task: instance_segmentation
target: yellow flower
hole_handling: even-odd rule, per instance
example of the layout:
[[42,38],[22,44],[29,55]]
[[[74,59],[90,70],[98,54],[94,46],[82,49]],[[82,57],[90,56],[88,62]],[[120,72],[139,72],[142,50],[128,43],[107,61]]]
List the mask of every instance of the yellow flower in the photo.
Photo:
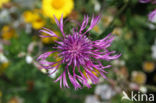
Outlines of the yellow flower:
[[146,81],[146,77],[145,73],[141,72],[133,71],[132,74],[132,81],[138,84],[140,84],[140,85],[145,83]]
[[39,29],[43,27],[45,25],[45,21],[38,15],[38,17],[36,13],[36,18],[35,19],[32,23],[32,27],[35,29]]
[[113,18],[112,16],[103,16],[102,21],[104,26],[107,26],[112,22]]
[[53,15],[55,15],[58,20],[59,18],[60,20],[62,13],[64,18],[71,13],[74,7],[74,1],[72,0],[42,0],[42,6],[43,12],[45,15],[46,16],[52,18],[53,18]]
[[33,12],[31,11],[25,11],[23,14],[24,21],[27,23],[31,23],[32,22],[34,17],[33,16]]
[[41,13],[41,11],[37,9],[32,10],[34,11],[26,11],[23,13],[24,21],[27,23],[31,23],[33,28],[35,29],[39,29],[43,27],[45,24],[44,18],[43,20],[40,15]]
[[0,0],[0,8],[2,8],[3,4],[7,3],[11,0]]
[[124,37],[125,37],[126,40],[128,40],[132,38],[132,32],[127,32]]
[[17,35],[14,29],[9,26],[10,25],[7,25],[3,26],[3,27],[1,31],[2,31],[2,38],[5,40],[9,40],[14,37],[17,37]]
[[144,71],[146,72],[150,72],[154,71],[155,67],[155,64],[152,62],[144,62],[143,67]]
[[92,29],[97,33],[101,33],[101,31],[98,25],[97,25]]
[[[52,43],[56,40],[58,40],[58,38],[56,37],[50,37],[46,38],[41,38],[41,40],[44,44],[48,44]],[[54,32],[56,35],[60,36],[59,32],[55,31]],[[47,36],[49,35],[47,34],[41,34]]]
[[120,36],[122,33],[122,32],[121,28],[118,27],[114,29],[112,33],[113,34]]

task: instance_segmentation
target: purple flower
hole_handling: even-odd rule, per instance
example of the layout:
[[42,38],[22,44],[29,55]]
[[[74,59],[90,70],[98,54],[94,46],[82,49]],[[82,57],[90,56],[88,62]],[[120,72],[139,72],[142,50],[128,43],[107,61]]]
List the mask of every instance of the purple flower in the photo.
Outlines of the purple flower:
[[[103,66],[101,60],[108,61],[116,59],[120,57],[120,54],[114,55],[115,51],[110,51],[109,52],[108,47],[110,47],[113,40],[114,40],[114,35],[113,37],[110,33],[104,38],[100,40],[92,41],[88,38],[86,34],[99,22],[100,18],[100,16],[92,17],[92,19],[90,25],[87,30],[87,28],[89,17],[84,15],[84,19],[81,25],[79,30],[74,28],[73,29],[73,33],[69,34],[64,33],[63,26],[63,15],[60,20],[60,21],[59,22],[54,15],[55,21],[61,32],[63,36],[62,38],[57,36],[54,32],[46,28],[42,30],[39,31],[43,33],[49,34],[49,36],[40,35],[44,38],[49,37],[58,37],[59,41],[55,41],[57,45],[57,46],[53,48],[56,50],[48,52],[47,52],[39,56],[37,60],[41,65],[43,67],[46,69],[52,70],[51,74],[48,75],[50,75],[54,73],[60,69],[59,67],[62,63],[66,66],[64,68],[60,68],[64,70],[63,71],[60,75],[55,81],[55,82],[60,81],[60,86],[62,89],[62,85],[67,88],[69,88],[68,82],[67,81],[67,77],[69,77],[69,81],[71,82],[75,89],[82,88],[82,85],[87,87],[89,88],[91,87],[88,81],[90,81],[94,84],[96,84],[97,83],[99,79],[96,74],[98,74],[106,78],[105,73],[107,73],[104,69],[111,67],[111,65]],[[62,59],[61,60],[56,62],[51,62],[47,60],[48,57],[55,52],[58,52],[58,57]]]
[[152,0],[139,0],[140,3],[147,3],[151,1]]
[[156,8],[155,10],[149,13],[148,17],[149,21],[154,22],[152,23],[156,23]]
[[152,4],[156,4],[156,0],[139,0],[140,3],[147,3],[151,2]]

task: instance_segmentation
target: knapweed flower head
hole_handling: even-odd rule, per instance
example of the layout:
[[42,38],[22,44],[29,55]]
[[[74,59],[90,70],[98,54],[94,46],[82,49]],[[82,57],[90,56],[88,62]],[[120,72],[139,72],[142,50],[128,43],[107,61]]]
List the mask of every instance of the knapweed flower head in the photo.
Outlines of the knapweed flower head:
[[[112,55],[116,52],[114,51],[110,51],[109,52],[108,47],[110,47],[112,42],[114,38],[115,37],[110,34],[109,34],[104,38],[100,40],[97,40],[93,41],[88,38],[86,34],[91,30],[92,30],[95,25],[99,22],[100,18],[100,16],[92,17],[89,27],[88,25],[89,21],[89,17],[85,15],[82,23],[79,28],[79,30],[74,28],[73,27],[73,32],[70,34],[65,33],[63,27],[63,15],[60,20],[59,22],[55,16],[55,21],[61,32],[63,36],[59,37],[52,31],[46,28],[42,28],[44,29],[39,31],[42,32],[49,34],[49,36],[39,35],[44,38],[51,37],[58,37],[58,39],[56,42],[57,46],[54,47],[55,50],[47,52],[39,56],[37,60],[41,65],[43,67],[46,69],[54,71],[49,74],[50,75],[56,72],[60,69],[64,70],[63,71],[55,81],[55,82],[60,81],[60,87],[65,86],[63,87],[69,88],[69,85],[67,81],[70,81],[72,85],[73,85],[75,89],[82,88],[82,86],[85,86],[89,88],[91,87],[90,83],[87,81],[91,81],[93,85],[94,84],[98,83],[99,79],[97,75],[98,74],[106,78],[105,73],[108,73],[104,70],[112,66],[110,65],[103,66],[102,61],[108,61],[116,59],[121,56],[119,55],[121,54]],[[60,61],[54,62],[48,61],[47,58],[52,54],[57,52],[58,53],[58,57],[61,58]],[[64,68],[59,68],[60,65],[64,64]]]
[[153,11],[149,13],[148,17],[149,21],[154,22],[152,23],[156,23],[156,9],[154,10]]

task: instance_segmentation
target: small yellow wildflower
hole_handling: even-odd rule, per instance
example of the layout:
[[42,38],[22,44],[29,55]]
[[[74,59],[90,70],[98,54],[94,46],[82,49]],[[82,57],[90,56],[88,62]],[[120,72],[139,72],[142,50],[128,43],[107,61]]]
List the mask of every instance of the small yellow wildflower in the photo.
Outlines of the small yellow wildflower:
[[10,2],[10,0],[0,0],[0,8],[2,8],[2,6],[6,3]]
[[144,71],[146,72],[150,72],[154,71],[155,67],[155,66],[154,62],[144,62],[143,67]]
[[122,29],[118,27],[114,29],[112,33],[113,34],[118,35],[116,36],[120,36],[122,33]]
[[132,38],[132,33],[131,32],[127,32],[124,37],[125,37],[126,40],[128,40]]
[[97,25],[92,29],[97,33],[101,33],[100,27]]
[[27,23],[31,23],[32,22],[34,17],[33,16],[33,12],[31,11],[25,11],[23,14],[24,21]]
[[23,15],[24,21],[27,23],[31,23],[33,28],[35,29],[39,29],[43,27],[45,24],[45,20],[41,18],[40,13],[41,15],[41,11],[37,9],[32,10],[34,11],[29,11],[29,10],[24,12]]
[[113,18],[112,16],[103,16],[102,21],[103,25],[106,26],[107,26],[112,22]]
[[45,22],[39,15],[37,16],[36,14],[36,17],[34,21],[32,22],[32,26],[34,29],[38,29],[42,28],[45,24]]
[[2,38],[5,40],[9,40],[14,37],[17,37],[17,35],[14,29],[9,26],[10,25],[7,25],[3,26],[3,27],[1,31],[2,31]]
[[140,84],[140,85],[145,83],[146,81],[146,74],[140,71],[139,72],[135,71],[133,71],[132,74],[132,81],[138,84]]
[[60,20],[62,13],[64,18],[71,13],[74,7],[74,0],[42,0],[42,5],[43,13],[46,14],[44,15],[53,19],[53,15],[55,15],[58,20],[59,18]]

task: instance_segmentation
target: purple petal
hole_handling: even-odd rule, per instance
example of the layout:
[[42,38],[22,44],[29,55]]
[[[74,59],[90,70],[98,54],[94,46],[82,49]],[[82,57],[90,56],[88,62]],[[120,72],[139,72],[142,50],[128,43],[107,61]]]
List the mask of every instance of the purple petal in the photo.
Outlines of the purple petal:
[[152,23],[156,23],[156,9],[154,10],[153,11],[149,13],[148,17],[149,21],[154,22]]
[[60,30],[64,38],[65,36],[65,34],[63,28],[63,15],[61,15],[60,24],[59,22],[55,15],[53,15],[56,23]]
[[140,3],[147,3],[151,1],[152,0],[139,0]]

